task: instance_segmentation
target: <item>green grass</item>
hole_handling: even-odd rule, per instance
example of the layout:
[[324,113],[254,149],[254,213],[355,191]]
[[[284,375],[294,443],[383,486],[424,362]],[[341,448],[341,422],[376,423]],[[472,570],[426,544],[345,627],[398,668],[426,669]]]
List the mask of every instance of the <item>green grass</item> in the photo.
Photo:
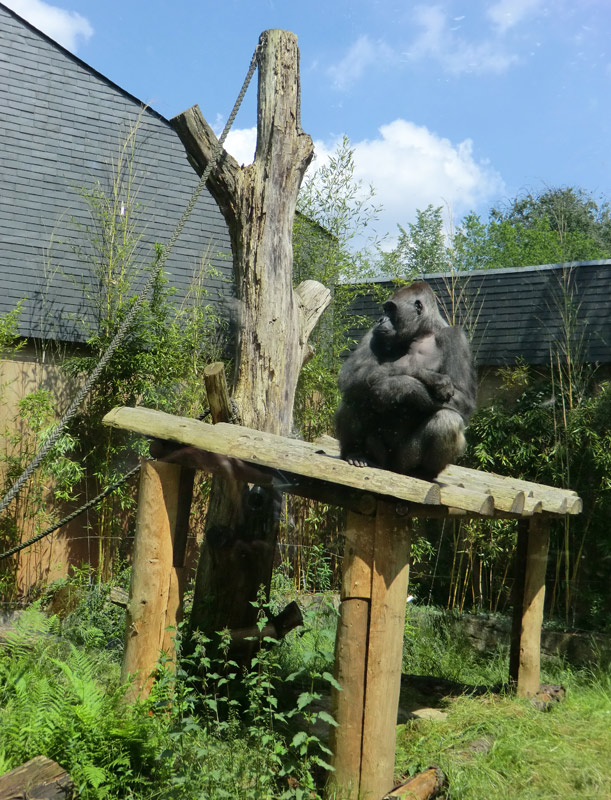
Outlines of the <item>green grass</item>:
[[[448,800],[561,800],[578,797],[582,800],[611,798],[611,671],[602,669],[575,671],[557,661],[543,663],[541,681],[563,684],[567,691],[566,701],[554,705],[547,713],[536,710],[530,702],[503,692],[445,697],[440,703],[429,697],[430,704],[439,706],[448,714],[445,719],[414,719],[398,727],[396,770],[397,776],[416,773],[433,764],[440,766],[449,780]],[[413,674],[432,675],[471,685],[492,686],[506,681],[508,665],[506,647],[485,656],[473,652],[450,616],[426,609],[412,611],[408,617],[404,665],[405,671]],[[490,749],[471,749],[470,744],[486,739]],[[412,691],[414,698],[426,704],[426,699]]]
[[[62,621],[44,616],[36,607],[26,614],[0,651],[0,774],[40,753],[55,759],[73,775],[83,800],[193,800],[238,797],[242,800],[311,799],[322,795],[328,754],[314,732],[318,722],[329,722],[320,696],[328,691],[336,616],[331,602],[310,603],[303,628],[292,632],[281,645],[262,650],[246,675],[230,662],[211,662],[203,649],[197,671],[163,672],[148,703],[127,706],[118,682],[117,649],[103,647],[120,633],[115,609],[102,601],[105,593],[94,587],[85,590],[78,607]],[[396,777],[412,774],[436,763],[449,777],[447,800],[518,800],[611,799],[611,673],[599,666],[576,672],[558,661],[545,663],[541,680],[565,685],[568,697],[545,713],[505,692],[429,697],[419,684],[410,683],[402,694],[402,706],[411,700],[423,705],[435,705],[446,713],[444,719],[415,719],[398,727]],[[485,655],[475,653],[452,615],[433,609],[410,607],[405,635],[404,672],[448,679],[460,684],[492,687],[506,681],[508,661],[506,647]],[[470,748],[478,740],[486,742],[485,748]]]
[[[506,696],[460,697],[448,703],[446,720],[419,720],[405,724],[398,729],[397,772],[414,773],[432,764],[439,765],[448,777],[450,789],[447,797],[456,800],[556,800],[567,798],[611,798],[611,682],[608,677],[603,680],[569,680],[566,701],[547,713],[536,711],[529,702]],[[493,744],[488,752],[474,753],[469,751],[469,744],[480,739],[487,739]]]

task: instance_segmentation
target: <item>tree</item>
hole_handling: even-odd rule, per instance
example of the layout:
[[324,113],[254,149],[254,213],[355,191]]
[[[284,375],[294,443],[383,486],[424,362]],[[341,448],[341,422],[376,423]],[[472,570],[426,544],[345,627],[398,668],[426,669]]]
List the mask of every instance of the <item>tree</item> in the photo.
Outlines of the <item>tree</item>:
[[487,224],[472,212],[464,218],[454,238],[455,266],[460,269],[514,268],[524,266],[604,258],[611,256],[611,218],[608,202],[597,204],[592,196],[580,189],[570,187],[548,189],[538,194],[529,193],[514,199],[504,208],[491,208]]
[[443,231],[442,206],[435,207],[430,203],[425,210],[416,210],[416,223],[408,223],[408,230],[399,225],[399,237],[396,247],[388,253],[381,253],[383,273],[400,280],[412,280],[421,275],[448,271],[451,266],[451,253]]
[[363,283],[376,276],[376,263],[372,254],[377,244],[375,236],[368,237],[369,226],[377,217],[380,208],[374,203],[374,190],[354,178],[354,152],[345,136],[329,160],[306,177],[299,195],[293,233],[293,282],[314,279],[333,288],[332,303],[309,338],[312,348],[311,357],[301,372],[296,397],[296,421],[306,439],[332,429],[333,412],[339,400],[337,381],[341,353],[350,345],[349,330],[357,325],[352,307],[353,298],[363,290]]

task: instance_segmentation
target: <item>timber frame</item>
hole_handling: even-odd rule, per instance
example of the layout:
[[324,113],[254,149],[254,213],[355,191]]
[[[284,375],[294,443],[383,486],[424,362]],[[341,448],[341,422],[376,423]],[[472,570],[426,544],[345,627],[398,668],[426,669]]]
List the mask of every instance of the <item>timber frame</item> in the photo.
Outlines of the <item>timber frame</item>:
[[[519,520],[513,624],[509,670],[518,695],[529,698],[539,690],[540,646],[550,519],[581,513],[583,503],[575,492],[451,465],[432,483],[372,468],[355,468],[340,459],[336,442],[328,436],[314,444],[226,423],[208,424],[146,408],[113,408],[103,423],[168,443],[166,461],[148,462],[142,473],[134,558],[140,574],[133,577],[129,603],[124,674],[137,673],[133,692],[144,691],[160,650],[171,648],[165,630],[180,617],[182,580],[175,573],[183,568],[186,511],[181,508],[181,472],[196,468],[230,475],[239,480],[343,506],[348,512],[339,622],[336,643],[335,674],[343,690],[333,692],[333,713],[338,725],[333,734],[333,784],[350,800],[380,797],[392,787],[395,752],[395,731],[400,687],[402,646],[408,581],[411,517],[509,518]],[[152,601],[141,596],[143,584],[156,588]],[[150,654],[142,658],[144,638],[151,638]],[[152,638],[142,636],[149,625],[153,629]]]

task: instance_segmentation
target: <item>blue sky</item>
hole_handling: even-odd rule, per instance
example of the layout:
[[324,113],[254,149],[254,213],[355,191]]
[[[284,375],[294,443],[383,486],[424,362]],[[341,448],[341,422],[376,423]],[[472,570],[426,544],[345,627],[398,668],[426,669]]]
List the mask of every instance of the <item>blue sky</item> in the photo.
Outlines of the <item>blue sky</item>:
[[[301,53],[302,126],[314,139],[320,164],[345,133],[355,149],[356,174],[374,188],[384,211],[378,224],[379,232],[394,237],[397,225],[413,221],[416,209],[432,204],[444,206],[455,225],[471,208],[485,216],[491,205],[498,205],[525,191],[575,184],[599,198],[611,198],[611,0],[468,0],[426,3],[391,0],[221,0],[215,3],[180,0],[58,0],[57,5],[36,0],[3,0],[6,4],[125,89],[169,118],[196,103],[212,126],[220,130],[238,92],[260,33],[269,28],[284,28],[297,34]],[[253,83],[227,148],[243,162],[251,161],[256,120],[256,89]]]

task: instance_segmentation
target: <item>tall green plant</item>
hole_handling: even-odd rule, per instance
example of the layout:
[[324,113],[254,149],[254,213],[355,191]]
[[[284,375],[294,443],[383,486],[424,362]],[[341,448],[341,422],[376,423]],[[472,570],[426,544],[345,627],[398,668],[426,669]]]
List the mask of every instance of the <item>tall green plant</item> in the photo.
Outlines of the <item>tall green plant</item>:
[[[141,305],[126,336],[90,394],[87,405],[75,420],[72,429],[79,438],[82,459],[87,471],[88,490],[96,494],[120,477],[135,460],[143,445],[131,435],[101,425],[101,418],[115,405],[144,405],[174,413],[198,416],[207,404],[202,375],[204,364],[220,356],[222,324],[205,287],[210,273],[205,252],[194,268],[193,282],[183,304],[179,309],[173,301],[174,291],[163,274],[158,274],[158,262],[163,250],[156,244],[153,252],[143,251],[141,244],[143,226],[135,166],[138,159],[138,125],[136,121],[113,163],[108,190],[98,182],[79,191],[89,210],[90,222],[78,227],[78,241],[74,248],[88,269],[86,288],[90,313],[82,322],[88,345],[86,354],[69,356],[64,365],[69,375],[80,379],[91,372],[136,303],[140,287],[152,272],[156,274],[149,299]],[[118,548],[133,522],[133,485],[118,490],[100,505],[94,525],[98,541],[97,561],[100,575],[108,575]]]

